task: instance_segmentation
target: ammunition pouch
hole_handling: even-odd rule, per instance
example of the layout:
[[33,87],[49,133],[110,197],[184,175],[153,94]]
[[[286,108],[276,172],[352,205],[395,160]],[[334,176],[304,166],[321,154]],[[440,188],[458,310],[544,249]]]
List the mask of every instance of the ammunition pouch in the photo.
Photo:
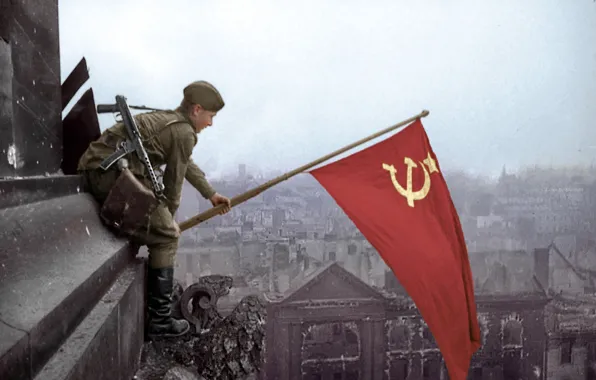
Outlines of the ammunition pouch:
[[127,235],[131,235],[141,228],[148,226],[150,216],[157,206],[159,201],[151,190],[138,180],[130,170],[123,168],[119,176],[115,182],[101,208],[100,216],[106,224]]

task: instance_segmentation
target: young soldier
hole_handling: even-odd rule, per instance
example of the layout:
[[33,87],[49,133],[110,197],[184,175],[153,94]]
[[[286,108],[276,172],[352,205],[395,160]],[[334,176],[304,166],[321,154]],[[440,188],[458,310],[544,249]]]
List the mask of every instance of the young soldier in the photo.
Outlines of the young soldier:
[[[148,217],[148,226],[130,234],[131,240],[140,245],[147,245],[149,253],[148,288],[148,323],[147,330],[149,337],[162,336],[180,336],[189,331],[189,323],[184,320],[177,320],[171,317],[171,297],[173,289],[173,281],[175,257],[180,235],[180,230],[173,217],[179,206],[183,181],[185,179],[215,206],[225,204],[222,213],[227,213],[231,207],[229,199],[216,192],[207,181],[204,174],[191,158],[192,151],[197,142],[197,134],[212,124],[213,118],[224,106],[224,101],[216,88],[206,81],[199,81],[189,84],[183,91],[183,99],[179,107],[174,111],[162,111],[140,114],[134,117],[143,139],[143,144],[153,167],[166,166],[163,177],[165,201],[159,203],[157,207]],[[116,165],[105,171],[99,167],[102,161],[116,150],[119,143],[128,138],[124,123],[118,123],[102,133],[101,137],[90,145],[79,161],[78,169],[85,177],[89,190],[100,203],[104,202],[120,173]],[[148,189],[152,188],[147,169],[133,152],[126,156],[129,169]]]

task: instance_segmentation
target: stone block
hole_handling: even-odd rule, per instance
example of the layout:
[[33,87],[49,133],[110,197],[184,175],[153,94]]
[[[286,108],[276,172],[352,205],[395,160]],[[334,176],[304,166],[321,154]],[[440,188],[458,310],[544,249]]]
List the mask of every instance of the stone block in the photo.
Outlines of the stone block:
[[2,2],[0,38],[0,177],[18,177],[56,173],[59,169],[62,158],[61,93],[59,37],[58,30],[58,0],[13,0]]
[[26,333],[9,326],[0,321],[0,374],[3,374],[3,378],[13,379],[30,379],[30,367],[29,344],[28,337]]
[[[120,365],[122,369],[128,371],[132,370],[132,372],[127,372],[127,379],[132,378],[133,374],[138,368],[140,361],[140,356],[143,348],[144,340],[145,306],[145,291],[146,287],[145,268],[137,266],[134,272],[134,279],[123,296],[119,306],[119,339]],[[141,262],[146,262],[146,260],[142,260]]]
[[62,176],[38,177],[7,180],[0,180],[0,209],[10,208],[20,206],[31,203],[43,201],[83,192],[84,188],[84,182],[81,176],[74,176]]
[[[124,267],[134,258],[135,252],[125,239],[115,237],[101,222],[98,215],[98,206],[89,194],[82,193],[31,203],[26,203],[19,206],[0,209],[0,301],[0,324],[17,331],[5,328],[0,331],[3,351],[11,355],[0,357],[0,378],[15,378],[23,361],[34,376],[101,298]],[[25,348],[19,332],[28,335]]]
[[132,379],[139,365],[140,357],[143,341],[143,316],[144,304],[143,300],[145,265],[145,260],[136,260],[122,272],[113,285],[83,321],[39,373],[35,379],[44,380],[101,380]]

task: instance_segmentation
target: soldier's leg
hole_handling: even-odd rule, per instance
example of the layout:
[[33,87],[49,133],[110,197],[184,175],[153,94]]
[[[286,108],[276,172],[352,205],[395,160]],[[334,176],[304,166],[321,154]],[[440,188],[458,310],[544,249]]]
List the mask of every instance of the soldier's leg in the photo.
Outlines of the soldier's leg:
[[104,202],[118,177],[120,172],[113,170],[103,171],[99,169],[97,170],[93,170],[85,171],[81,173],[84,179],[86,189],[85,190],[91,193],[97,201],[101,204]]
[[164,204],[160,204],[150,217],[148,229],[135,234],[132,240],[139,244],[147,246],[149,253],[148,284],[147,301],[149,322],[148,320],[147,330],[149,337],[170,336],[178,336],[187,333],[190,328],[188,321],[174,319],[171,315],[172,294],[173,292],[175,256],[177,251],[180,233],[170,212]]
[[[147,302],[149,319],[148,332],[151,336],[176,336],[185,334],[191,328],[186,320],[178,320],[171,318],[171,298],[173,287],[173,277],[175,256],[180,235],[177,229],[171,214],[165,205],[160,204],[149,218],[148,229],[143,229],[131,236],[131,240],[140,245],[147,245],[149,253],[149,262],[147,288]],[[102,204],[107,197],[115,182],[120,174],[118,170],[111,170],[104,172],[100,170],[90,170],[82,173],[88,191]]]

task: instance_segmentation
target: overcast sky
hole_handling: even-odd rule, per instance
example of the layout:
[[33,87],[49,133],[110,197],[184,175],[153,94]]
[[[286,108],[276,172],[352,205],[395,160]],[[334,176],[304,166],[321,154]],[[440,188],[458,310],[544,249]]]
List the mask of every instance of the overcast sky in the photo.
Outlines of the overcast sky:
[[[212,178],[236,170],[239,163],[263,170],[290,170],[427,109],[431,115],[422,120],[444,170],[461,169],[476,173],[499,173],[504,164],[509,168],[535,164],[560,165],[596,163],[596,4],[593,0],[413,1],[396,0],[360,2],[345,0],[307,1],[185,1],[111,0],[60,0],[60,36],[63,80],[83,56],[88,60],[91,78],[81,93],[92,85],[98,103],[113,102],[116,94],[128,96],[129,104],[171,109],[179,104],[185,84],[202,79],[212,82],[221,92],[227,104],[216,118],[214,127],[201,133],[193,157]],[[101,116],[102,130],[112,124],[114,116]]]

